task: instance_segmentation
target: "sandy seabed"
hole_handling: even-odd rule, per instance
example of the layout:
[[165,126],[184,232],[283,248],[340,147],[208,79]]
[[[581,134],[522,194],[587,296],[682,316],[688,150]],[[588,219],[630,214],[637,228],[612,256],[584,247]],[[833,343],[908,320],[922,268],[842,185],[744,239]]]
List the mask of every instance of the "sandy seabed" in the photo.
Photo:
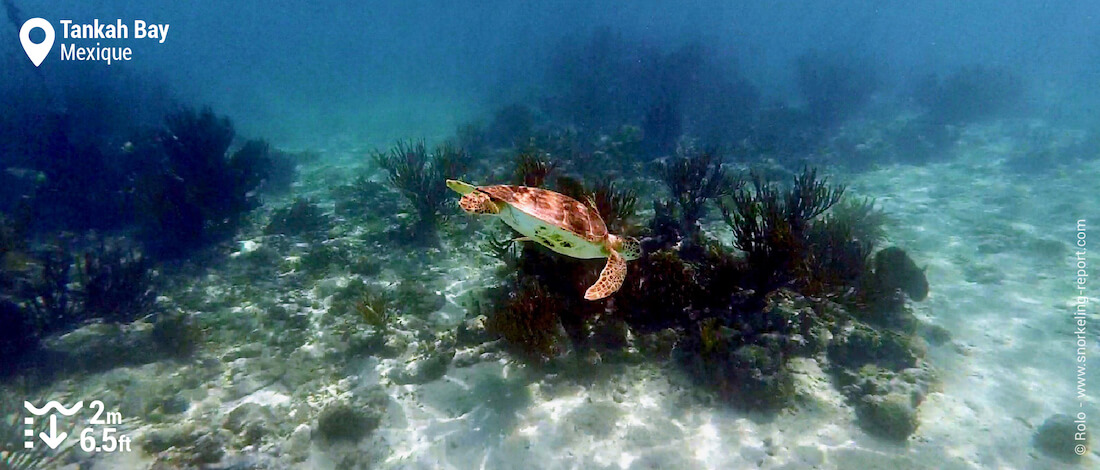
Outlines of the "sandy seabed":
[[[319,389],[308,392],[309,401],[323,401],[328,386],[335,397],[354,387],[381,387],[389,398],[381,424],[371,437],[354,446],[323,447],[302,438],[301,424],[272,444],[244,449],[264,455],[258,460],[273,468],[343,468],[349,454],[366,454],[354,464],[379,468],[712,469],[752,468],[889,469],[1056,469],[1070,465],[1045,455],[1032,444],[1036,430],[1051,415],[1087,413],[1090,430],[1100,426],[1100,410],[1093,392],[1083,401],[1077,400],[1073,311],[1076,301],[1074,256],[1078,219],[1100,221],[1100,160],[1054,169],[1040,175],[1023,175],[1005,170],[1004,161],[1014,144],[1010,138],[980,138],[961,143],[952,161],[918,166],[894,165],[841,177],[854,195],[874,197],[891,218],[888,242],[905,248],[927,271],[932,293],[911,308],[923,322],[947,328],[952,340],[929,348],[927,358],[937,371],[939,382],[919,408],[919,430],[903,445],[869,435],[856,425],[855,413],[814,359],[793,360],[800,395],[795,406],[777,414],[758,414],[735,409],[694,388],[673,368],[650,363],[604,365],[603,379],[587,382],[538,374],[504,355],[449,368],[441,378],[417,384],[398,385],[386,379],[409,364],[408,354],[388,359],[362,358],[349,375],[317,381]],[[443,261],[432,269],[443,278],[444,307],[431,317],[439,329],[455,327],[464,321],[463,297],[491,281],[484,257],[436,254]],[[213,413],[228,413],[243,403],[258,403],[282,413],[294,409],[302,391],[262,385],[242,397],[221,397],[216,391],[203,400],[215,403]],[[152,461],[140,453],[95,458],[95,468],[147,467]],[[1100,468],[1100,456],[1091,449],[1078,468]],[[1093,333],[1085,353],[1100,362],[1100,349]],[[1086,316],[1091,328],[1100,328],[1100,317],[1094,309]],[[197,419],[203,406],[194,406],[182,419]],[[231,367],[219,380],[235,381]],[[1089,293],[1092,305],[1100,305],[1096,291]]]

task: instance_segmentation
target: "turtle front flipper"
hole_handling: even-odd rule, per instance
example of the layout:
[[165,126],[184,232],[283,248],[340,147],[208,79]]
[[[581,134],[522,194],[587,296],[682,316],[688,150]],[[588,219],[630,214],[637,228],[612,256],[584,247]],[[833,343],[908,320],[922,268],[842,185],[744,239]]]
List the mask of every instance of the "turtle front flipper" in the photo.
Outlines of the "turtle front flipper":
[[475,191],[465,195],[459,200],[460,207],[466,212],[472,214],[498,214],[501,210],[499,206],[493,201],[489,195],[479,191]]
[[583,296],[587,300],[596,300],[604,298],[618,291],[622,285],[625,279],[627,267],[625,258],[617,252],[613,250],[609,250],[607,262],[595,284],[588,288]]

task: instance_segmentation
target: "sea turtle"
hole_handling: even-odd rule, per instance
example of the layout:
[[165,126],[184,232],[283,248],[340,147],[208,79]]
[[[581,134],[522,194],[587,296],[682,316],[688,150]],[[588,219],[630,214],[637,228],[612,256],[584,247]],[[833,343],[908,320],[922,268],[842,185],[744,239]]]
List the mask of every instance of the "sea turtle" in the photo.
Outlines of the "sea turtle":
[[614,293],[621,287],[626,275],[626,261],[637,259],[642,251],[637,239],[608,233],[605,223],[594,208],[557,192],[533,187],[507,185],[475,186],[456,180],[447,180],[447,187],[464,196],[459,201],[460,208],[471,214],[486,214],[497,215],[508,225],[524,235],[524,239],[534,241],[560,254],[582,259],[607,258],[607,262],[596,282],[585,291],[584,298],[588,300],[602,299]]

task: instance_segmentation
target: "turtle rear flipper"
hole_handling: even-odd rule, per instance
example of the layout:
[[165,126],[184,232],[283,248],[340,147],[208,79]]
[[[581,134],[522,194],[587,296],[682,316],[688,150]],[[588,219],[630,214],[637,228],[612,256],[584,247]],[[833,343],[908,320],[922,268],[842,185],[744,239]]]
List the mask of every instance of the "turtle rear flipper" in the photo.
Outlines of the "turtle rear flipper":
[[604,298],[619,290],[625,279],[627,266],[626,261],[620,254],[613,250],[609,250],[607,262],[595,284],[587,289],[584,296],[585,300],[596,300]]

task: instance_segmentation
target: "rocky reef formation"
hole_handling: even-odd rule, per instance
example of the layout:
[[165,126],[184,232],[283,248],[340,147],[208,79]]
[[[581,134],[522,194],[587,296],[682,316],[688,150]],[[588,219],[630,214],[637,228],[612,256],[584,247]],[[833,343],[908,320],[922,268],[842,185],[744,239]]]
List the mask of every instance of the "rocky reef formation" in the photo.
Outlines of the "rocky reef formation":
[[[533,364],[552,365],[575,359],[591,363],[608,358],[654,358],[683,371],[699,387],[710,390],[726,402],[743,409],[771,411],[793,406],[798,392],[790,361],[797,356],[816,359],[856,411],[857,423],[868,432],[902,442],[918,429],[917,409],[933,385],[935,375],[924,359],[925,345],[917,333],[920,322],[910,313],[906,302],[923,300],[930,290],[923,271],[896,245],[878,249],[885,219],[870,201],[844,200],[845,187],[831,184],[807,168],[786,187],[755,174],[748,186],[702,153],[665,170],[674,196],[648,227],[640,229],[649,251],[629,264],[627,279],[620,291],[604,302],[585,302],[580,294],[595,274],[594,263],[554,255],[533,243],[516,250],[500,244],[489,252],[504,262],[501,287],[490,290],[477,313],[484,315],[488,337],[499,338]],[[715,202],[721,202],[724,219],[734,232],[734,249],[724,246],[700,231],[698,221]]]

